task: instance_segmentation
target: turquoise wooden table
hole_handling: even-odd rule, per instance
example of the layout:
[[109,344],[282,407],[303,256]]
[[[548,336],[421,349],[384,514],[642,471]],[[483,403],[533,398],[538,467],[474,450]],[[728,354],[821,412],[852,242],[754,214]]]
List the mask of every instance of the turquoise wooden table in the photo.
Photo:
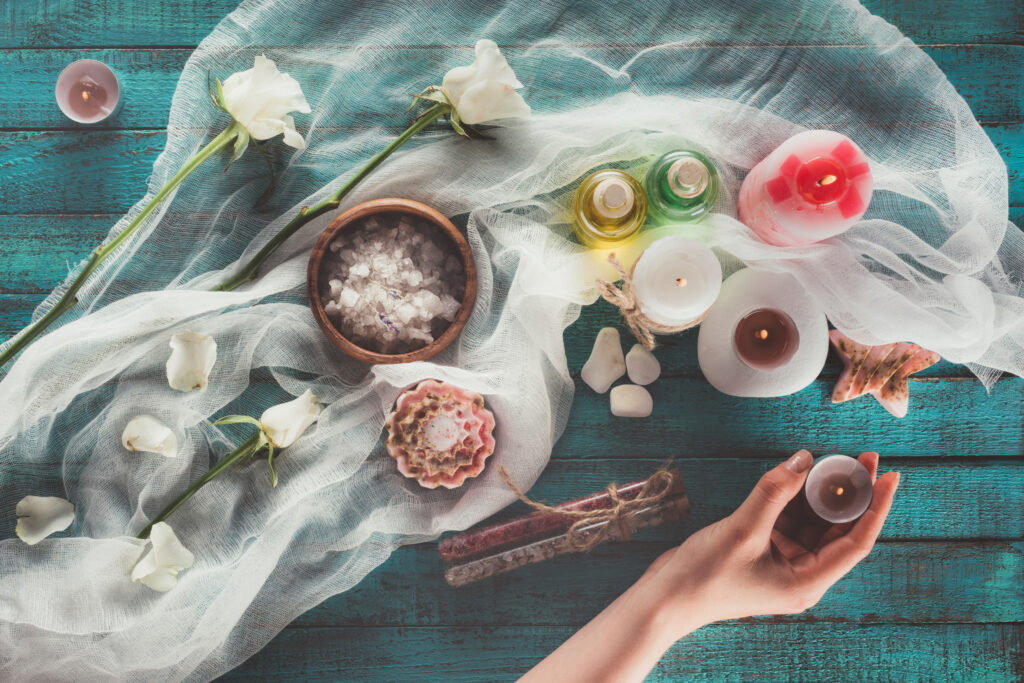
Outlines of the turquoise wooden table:
[[[943,362],[913,378],[910,416],[895,420],[869,397],[835,407],[827,400],[840,366],[833,358],[815,384],[796,395],[774,400],[738,400],[719,394],[700,378],[693,335],[669,339],[659,356],[668,373],[654,386],[655,414],[647,420],[605,422],[607,398],[579,390],[569,425],[532,495],[551,503],[644,476],[673,455],[690,487],[694,517],[682,528],[656,530],[631,543],[602,546],[588,556],[563,558],[456,591],[445,585],[434,544],[403,548],[354,590],[327,601],[296,620],[259,653],[225,678],[232,680],[507,680],[537,662],[629,585],[661,550],[732,510],[764,470],[801,446],[817,453],[881,450],[883,469],[900,469],[904,482],[875,552],[806,614],[719,624],[702,629],[675,646],[652,675],[652,680],[944,680],[1009,681],[1024,677],[1024,379],[1004,378],[988,394],[965,368]],[[164,145],[167,114],[178,73],[192,49],[234,5],[234,0],[0,0],[0,219],[0,335],[7,337],[29,322],[31,311],[142,194],[152,164]],[[1024,5],[1018,0],[871,0],[865,4],[924,46],[968,101],[1009,166],[1011,221],[1024,225]],[[113,126],[76,127],[63,118],[52,100],[53,83],[64,64],[87,56],[112,64],[122,76],[125,106]],[[591,306],[566,334],[570,367],[577,375],[597,328],[617,322],[609,305]]]

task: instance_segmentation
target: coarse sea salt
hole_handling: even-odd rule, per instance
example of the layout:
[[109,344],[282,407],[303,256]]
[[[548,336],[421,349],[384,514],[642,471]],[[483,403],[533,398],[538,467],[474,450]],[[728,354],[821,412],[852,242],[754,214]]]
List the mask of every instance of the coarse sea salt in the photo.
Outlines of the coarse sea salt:
[[435,226],[421,219],[400,212],[371,216],[344,229],[330,245],[322,263],[320,294],[326,312],[339,331],[352,342],[371,351],[390,354],[410,352],[431,343],[446,330],[456,316],[465,292],[465,272],[451,240]]

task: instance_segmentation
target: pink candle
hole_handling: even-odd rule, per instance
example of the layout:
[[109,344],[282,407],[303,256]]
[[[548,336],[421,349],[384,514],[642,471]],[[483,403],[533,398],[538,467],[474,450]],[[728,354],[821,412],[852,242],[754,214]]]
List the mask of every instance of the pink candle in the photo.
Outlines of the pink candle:
[[871,199],[873,184],[869,163],[863,151],[847,137],[833,131],[811,130],[792,136],[752,169],[741,186],[738,201],[740,220],[753,230],[766,242],[780,246],[799,246],[823,240],[846,231],[863,216]]
[[112,70],[100,61],[86,59],[76,61],[67,66],[58,77],[55,89],[56,100],[61,111],[69,118],[79,123],[97,123],[107,118],[115,110],[119,97],[119,83]]

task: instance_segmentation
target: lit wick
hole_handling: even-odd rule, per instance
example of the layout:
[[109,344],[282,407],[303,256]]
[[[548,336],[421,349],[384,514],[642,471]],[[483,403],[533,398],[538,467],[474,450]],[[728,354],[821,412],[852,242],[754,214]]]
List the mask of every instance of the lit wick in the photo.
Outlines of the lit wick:
[[766,329],[762,329],[755,333],[755,336],[762,340],[763,340],[767,339],[768,335],[768,331]]
[[844,492],[844,488],[842,487],[837,487],[835,491],[836,495],[838,496],[842,496]]
[[681,277],[676,279],[676,283],[677,287],[683,287],[687,286],[688,282],[686,278]]
[[823,177],[817,181],[818,187],[830,185],[837,181],[838,178],[835,175],[829,174]]
[[83,100],[86,101],[88,100],[90,96],[88,92],[88,91],[83,90],[81,94]]

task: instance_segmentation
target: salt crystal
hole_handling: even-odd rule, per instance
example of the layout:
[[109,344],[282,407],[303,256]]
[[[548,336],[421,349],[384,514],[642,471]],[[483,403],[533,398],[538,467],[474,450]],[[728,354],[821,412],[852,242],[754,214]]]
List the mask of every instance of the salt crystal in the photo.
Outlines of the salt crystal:
[[364,278],[369,276],[370,270],[368,266],[364,263],[358,263],[352,266],[350,270],[350,275],[359,278]]
[[351,308],[356,305],[360,298],[359,293],[354,289],[350,287],[344,287],[338,296],[338,303],[341,308]]
[[658,379],[661,371],[660,363],[651,351],[639,344],[635,344],[626,355],[625,362],[629,378],[634,384],[647,385]]
[[581,372],[581,379],[597,393],[605,393],[613,383],[625,373],[626,368],[621,346],[619,331],[615,328],[607,327],[600,330],[597,336],[591,353]]
[[630,384],[615,386],[610,392],[610,404],[612,414],[619,417],[636,418],[648,417],[653,411],[653,400],[649,392],[644,387]]

